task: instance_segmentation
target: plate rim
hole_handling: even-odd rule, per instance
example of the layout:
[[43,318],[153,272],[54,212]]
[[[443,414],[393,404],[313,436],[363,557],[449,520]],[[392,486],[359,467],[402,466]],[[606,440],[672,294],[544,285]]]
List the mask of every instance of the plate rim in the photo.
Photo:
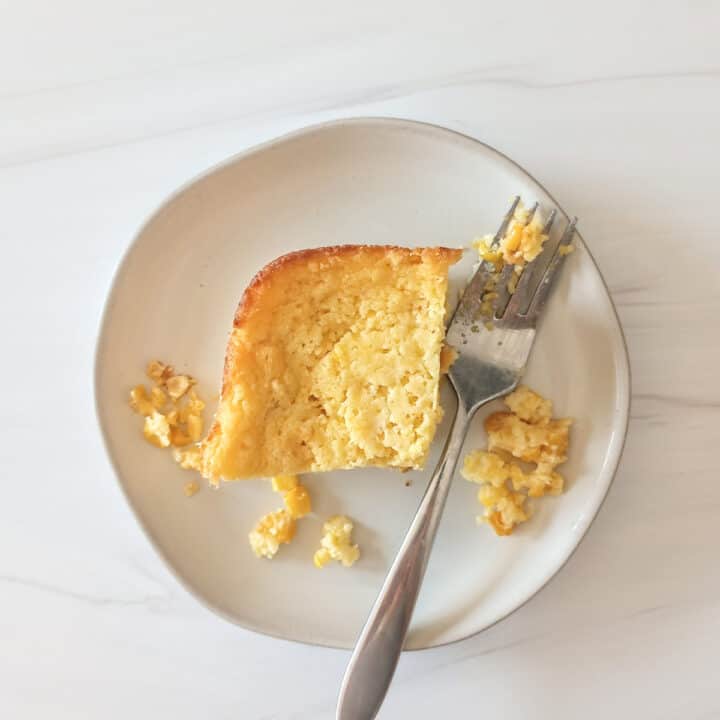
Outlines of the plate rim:
[[[146,230],[162,211],[198,182],[245,158],[282,143],[323,130],[345,125],[382,125],[421,129],[442,135],[448,135],[482,147],[524,174],[544,192],[567,220],[568,214],[547,189],[533,174],[506,154],[489,144],[463,132],[436,123],[394,116],[371,115],[337,118],[304,126],[253,145],[210,166],[181,184],[147,214],[120,257],[111,278],[99,321],[93,360],[93,380],[94,412],[105,453],[126,503],[136,521],[167,569],[184,590],[203,606],[230,623],[245,630],[288,642],[338,650],[348,650],[348,646],[289,637],[260,628],[251,623],[242,622],[204,597],[182,577],[171,562],[141,514],[136,510],[120,477],[119,467],[110,445],[107,431],[103,423],[100,398],[101,365],[106,338],[108,316],[113,303],[116,287],[126,267],[128,259]],[[615,479],[627,440],[631,407],[632,372],[625,333],[610,290],[597,262],[580,232],[576,231],[607,295],[619,337],[619,350],[613,354],[616,361],[617,398],[621,401],[618,432],[613,434],[609,448],[609,460],[606,464],[608,478],[599,501],[591,516],[579,524],[577,541],[560,563],[528,596],[510,610],[485,626],[454,639],[410,648],[403,648],[403,652],[416,652],[449,646],[473,638],[500,623],[522,608],[546,588],[567,564],[579,548],[603,507]]]

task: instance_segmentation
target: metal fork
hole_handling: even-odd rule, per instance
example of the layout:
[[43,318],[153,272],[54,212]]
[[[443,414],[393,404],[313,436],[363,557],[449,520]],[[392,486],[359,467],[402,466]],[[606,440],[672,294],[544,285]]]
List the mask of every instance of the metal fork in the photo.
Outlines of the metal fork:
[[[545,253],[524,268],[514,293],[510,294],[506,288],[509,277],[507,269],[500,275],[492,332],[481,327],[480,307],[492,267],[482,262],[462,296],[447,331],[447,343],[455,348],[460,354],[449,370],[449,378],[458,398],[457,410],[441,457],[406,536],[359,637],[342,682],[336,716],[338,720],[370,720],[375,717],[387,692],[401,652],[451,482],[471,419],[481,406],[512,391],[517,385],[524,371],[536,334],[536,327],[564,257],[560,249],[571,242],[577,221],[575,217],[567,226],[539,281],[534,283],[535,271]],[[497,246],[505,234],[521,199],[516,196],[493,240],[492,246]],[[557,215],[553,209],[543,231],[549,234]],[[529,211],[526,223],[530,222],[538,208],[537,204]]]

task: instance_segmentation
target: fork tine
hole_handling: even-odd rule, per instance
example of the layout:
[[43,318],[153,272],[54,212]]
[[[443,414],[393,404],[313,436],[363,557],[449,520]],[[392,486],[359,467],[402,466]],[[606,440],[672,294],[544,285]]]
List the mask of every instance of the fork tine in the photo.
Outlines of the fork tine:
[[[511,274],[515,271],[515,266],[511,266],[504,268],[504,274],[507,269],[507,280],[503,282],[505,291],[509,297],[509,299],[502,308],[502,312],[496,315],[496,319],[500,319],[501,316],[522,315],[532,300],[532,294],[529,287],[531,283],[533,274],[532,271],[543,254],[541,253],[536,259],[526,265],[523,269],[515,290],[512,296],[507,290],[506,286]],[[557,215],[556,209],[553,209],[549,215],[542,230],[543,235],[548,236],[552,228]]]
[[527,313],[537,316],[541,313],[548,298],[553,285],[553,280],[562,264],[567,253],[561,252],[562,248],[569,246],[572,241],[578,219],[574,216],[564,231],[551,260],[544,272],[541,280],[536,289]]
[[[462,293],[457,306],[448,323],[448,327],[452,326],[456,318],[463,318],[470,321],[474,324],[480,318],[480,307],[488,278],[495,274],[495,267],[491,262],[483,261],[479,265]],[[518,194],[513,200],[489,246],[496,247],[506,232],[521,199]]]
[[518,194],[514,199],[509,209],[503,219],[499,228],[494,237],[490,246],[491,248],[495,248],[499,243],[503,236],[504,236],[517,208],[521,198]]
[[[511,294],[508,289],[508,285],[511,277],[515,271],[515,266],[507,263],[503,268],[499,276],[496,286],[496,292],[499,294],[495,304],[495,319],[500,319],[504,313],[511,296]],[[539,208],[539,202],[536,202],[529,211],[525,220],[524,226],[528,226],[532,221]],[[553,223],[556,211],[553,209],[543,229],[543,234],[548,234]]]

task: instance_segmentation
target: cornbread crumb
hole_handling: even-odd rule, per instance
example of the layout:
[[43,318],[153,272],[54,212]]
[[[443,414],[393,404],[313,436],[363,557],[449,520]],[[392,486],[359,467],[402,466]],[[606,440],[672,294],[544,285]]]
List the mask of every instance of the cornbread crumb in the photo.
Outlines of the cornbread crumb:
[[485,484],[478,491],[478,500],[486,509],[486,515],[478,516],[478,522],[488,522],[498,535],[510,535],[516,525],[526,521],[529,517],[523,506],[526,496],[519,492],[510,491],[505,485],[496,486]]
[[272,559],[278,551],[280,544],[288,544],[294,536],[296,531],[296,521],[286,509],[280,509],[262,517],[255,527],[249,534],[249,542],[252,549],[258,558]]
[[184,488],[184,493],[187,497],[191,497],[195,495],[200,489],[200,485],[197,481],[193,480],[185,483]]
[[204,452],[203,473],[211,482],[364,466],[421,468],[443,411],[439,403],[440,354],[443,341],[448,267],[459,259],[462,251],[443,248],[414,249],[376,246],[343,246],[304,251],[284,256],[263,269],[250,284],[239,305],[227,349],[223,389],[213,425],[202,445]]
[[[503,400],[512,412],[493,413],[484,421],[488,436],[488,450],[476,450],[466,455],[461,473],[466,479],[479,484],[478,500],[485,508],[484,514],[477,519],[489,523],[498,535],[510,535],[516,526],[529,518],[529,513],[524,504],[527,497],[538,498],[547,495],[560,495],[564,487],[564,477],[554,469],[567,459],[571,419],[552,419],[552,403],[525,386],[521,386]],[[535,468],[527,472],[518,464],[504,457],[503,453],[527,463],[536,463]]]
[[296,529],[296,520],[303,517],[312,511],[311,499],[307,488],[303,486],[295,475],[278,475],[272,478],[272,489],[283,496],[285,508],[269,514],[260,519],[254,530],[250,534],[250,545],[257,556],[272,559],[277,552],[280,543],[289,543],[294,536]]
[[130,406],[136,413],[145,416],[143,435],[153,445],[163,448],[172,447],[174,458],[183,469],[200,470],[202,457],[199,446],[189,447],[192,443],[197,443],[203,435],[203,421],[202,414],[205,404],[192,387],[196,381],[188,375],[175,375],[172,366],[157,360],[152,360],[147,364],[146,373],[155,383],[149,392],[143,384],[137,385],[130,390]]
[[158,447],[168,447],[171,441],[170,436],[171,429],[165,416],[153,409],[152,414],[148,415],[145,419],[143,430],[143,434],[148,441]]
[[536,211],[528,224],[529,210],[519,203],[508,228],[500,243],[504,262],[513,265],[523,265],[532,261],[539,255],[547,238],[542,232],[544,223],[540,212]]
[[514,294],[522,271],[526,264],[534,260],[541,252],[548,236],[543,233],[544,221],[538,209],[528,223],[529,210],[519,203],[504,235],[497,245],[493,246],[494,235],[487,235],[473,241],[472,245],[477,249],[480,260],[484,262],[489,272],[489,277],[486,283],[479,308],[480,317],[485,318],[484,326],[490,331],[495,329],[491,319],[495,312],[495,301],[499,296],[497,285],[501,273],[506,266],[513,266],[514,272],[509,275],[506,288],[509,295]]
[[192,378],[187,375],[174,375],[166,379],[165,386],[172,400],[178,400],[184,395],[194,382]]
[[344,567],[350,567],[358,560],[360,553],[358,545],[352,545],[351,538],[354,523],[346,516],[337,514],[324,523],[320,549],[314,554],[313,561],[316,567],[321,568],[332,560],[340,561]]
[[201,451],[198,445],[183,449],[173,449],[173,456],[175,460],[183,469],[194,470],[199,470],[202,459]]
[[167,379],[172,376],[174,372],[172,366],[163,363],[157,360],[151,360],[147,366],[146,373],[148,377],[159,385],[164,384]]
[[440,374],[442,375],[447,374],[451,366],[457,359],[459,355],[457,350],[452,346],[444,344],[441,350],[440,359]]
[[535,212],[531,221],[527,223],[529,211],[523,204],[519,203],[504,235],[496,246],[493,246],[494,235],[487,235],[473,241],[473,245],[478,251],[481,260],[493,266],[497,273],[506,265],[523,266],[538,257],[548,236],[543,233],[544,220],[539,210]]
[[575,246],[572,244],[565,244],[560,247],[558,251],[559,255],[563,256],[567,255],[571,253],[575,250]]
[[144,385],[137,385],[130,390],[130,399],[129,403],[131,408],[136,412],[144,416],[149,416],[156,410],[152,403]]

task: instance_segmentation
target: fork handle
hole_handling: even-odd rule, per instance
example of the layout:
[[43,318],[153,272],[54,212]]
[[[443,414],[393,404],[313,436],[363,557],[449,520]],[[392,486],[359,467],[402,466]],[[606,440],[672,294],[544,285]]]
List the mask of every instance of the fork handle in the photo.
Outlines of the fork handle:
[[343,678],[337,708],[336,720],[372,720],[376,715],[386,694],[398,662],[455,469],[460,455],[470,419],[470,415],[460,402],[441,457],[397,556],[387,576],[360,635]]

